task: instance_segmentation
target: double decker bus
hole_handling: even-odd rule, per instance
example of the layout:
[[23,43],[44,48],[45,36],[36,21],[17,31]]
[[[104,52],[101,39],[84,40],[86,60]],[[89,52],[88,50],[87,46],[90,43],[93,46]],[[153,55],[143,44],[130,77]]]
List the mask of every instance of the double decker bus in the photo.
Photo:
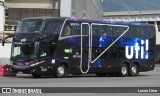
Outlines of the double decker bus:
[[70,17],[71,18],[53,17],[33,17],[31,18],[27,18],[22,20],[19,24],[14,35],[4,38],[2,44],[4,45],[6,39],[13,37],[11,53],[10,64],[12,71],[17,73],[20,72],[26,74],[31,74],[35,77],[39,77],[45,75],[54,75],[57,77],[65,77],[69,74],[95,74],[98,76],[106,76],[106,74],[116,73],[123,77],[128,76],[135,76],[142,72],[153,70],[155,65],[155,28],[153,25],[137,23],[121,22],[114,22],[102,20],[89,20]]

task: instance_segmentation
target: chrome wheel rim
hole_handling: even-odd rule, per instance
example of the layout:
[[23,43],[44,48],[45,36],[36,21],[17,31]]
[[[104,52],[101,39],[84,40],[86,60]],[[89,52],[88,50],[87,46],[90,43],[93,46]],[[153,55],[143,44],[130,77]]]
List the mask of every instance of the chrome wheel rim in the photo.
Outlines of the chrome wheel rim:
[[123,66],[122,69],[122,74],[125,75],[127,74],[127,70],[126,66]]
[[59,68],[58,66],[57,73],[58,71],[58,76],[63,76],[65,71],[64,68],[65,67],[60,66]]
[[135,66],[134,65],[131,69],[133,74],[135,75],[137,72],[137,70]]

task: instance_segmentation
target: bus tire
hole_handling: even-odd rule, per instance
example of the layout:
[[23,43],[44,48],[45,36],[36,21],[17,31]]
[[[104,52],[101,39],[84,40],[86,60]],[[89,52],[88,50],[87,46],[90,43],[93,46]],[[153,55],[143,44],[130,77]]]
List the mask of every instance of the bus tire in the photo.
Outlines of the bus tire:
[[120,71],[119,75],[122,77],[126,77],[128,74],[128,68],[127,64],[123,63],[120,69]]
[[66,66],[65,66],[62,64],[58,66],[56,72],[56,77],[59,78],[66,77],[67,75],[67,70]]
[[130,68],[129,73],[130,76],[134,76],[138,75],[139,71],[138,70],[138,66],[137,65],[133,63]]
[[104,73],[96,73],[96,76],[101,77],[105,77],[107,75]]

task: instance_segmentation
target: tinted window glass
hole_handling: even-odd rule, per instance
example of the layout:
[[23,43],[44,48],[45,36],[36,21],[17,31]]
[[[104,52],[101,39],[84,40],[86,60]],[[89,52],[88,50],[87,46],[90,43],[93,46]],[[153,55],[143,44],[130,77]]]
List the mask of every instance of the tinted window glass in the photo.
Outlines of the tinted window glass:
[[[118,26],[113,26],[112,28],[113,32],[113,36],[116,37],[118,37],[122,35],[127,29],[126,27]],[[126,34],[127,34],[127,33],[126,32]]]
[[142,37],[146,38],[147,36],[146,32],[146,30],[147,32],[146,27],[139,27],[139,37]]
[[154,37],[155,33],[155,28],[153,27],[147,27],[146,37],[149,38],[149,39]]
[[112,36],[112,27],[111,27],[107,25],[92,25],[92,35],[106,36]]
[[44,22],[40,19],[32,19],[28,20],[25,20],[21,21],[16,30],[16,33],[38,33],[42,26],[42,22]]
[[59,35],[59,33],[60,33],[63,22],[64,21],[59,21],[51,20],[53,21],[48,21],[46,25],[45,26],[44,34],[49,35]]
[[67,22],[64,27],[62,34],[62,36],[75,35],[80,35],[81,33],[81,24],[77,22],[73,22],[69,23],[71,22]]
[[118,27],[116,26],[111,27],[113,28],[113,36],[115,37],[119,36],[119,32],[120,32]]
[[107,37],[108,36],[112,36],[112,32],[113,30],[112,26],[108,26],[106,30]]

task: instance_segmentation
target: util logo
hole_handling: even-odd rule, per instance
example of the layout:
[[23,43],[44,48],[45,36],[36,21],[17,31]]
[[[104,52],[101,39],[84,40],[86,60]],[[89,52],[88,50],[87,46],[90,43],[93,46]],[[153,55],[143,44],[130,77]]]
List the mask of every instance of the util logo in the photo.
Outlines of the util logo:
[[[139,55],[141,59],[148,59],[148,53],[149,45],[149,41],[147,38],[144,42],[144,40],[141,40],[141,47],[138,42],[137,44],[136,42],[135,46],[126,46],[125,50],[125,54],[126,58],[131,59],[133,58],[135,52],[135,59],[138,59],[139,57]],[[140,55],[139,54],[140,51]]]

